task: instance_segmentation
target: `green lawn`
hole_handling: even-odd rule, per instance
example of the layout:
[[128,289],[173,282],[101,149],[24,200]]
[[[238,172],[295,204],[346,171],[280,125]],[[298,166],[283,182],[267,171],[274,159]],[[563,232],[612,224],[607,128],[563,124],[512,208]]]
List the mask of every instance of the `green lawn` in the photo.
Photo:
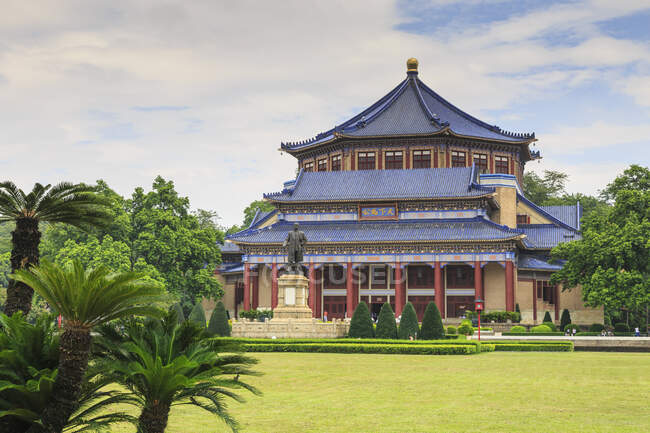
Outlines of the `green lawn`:
[[[261,397],[248,396],[246,405],[231,404],[232,412],[244,426],[243,431],[251,433],[354,432],[390,433],[423,432],[637,432],[650,431],[650,354],[624,353],[496,353],[468,356],[378,355],[283,353],[252,353],[260,362],[258,369],[266,374],[252,380],[265,394]],[[207,433],[229,431],[217,420],[206,413],[189,406],[179,406],[172,411],[168,433]],[[112,428],[113,432],[134,432],[131,428]]]

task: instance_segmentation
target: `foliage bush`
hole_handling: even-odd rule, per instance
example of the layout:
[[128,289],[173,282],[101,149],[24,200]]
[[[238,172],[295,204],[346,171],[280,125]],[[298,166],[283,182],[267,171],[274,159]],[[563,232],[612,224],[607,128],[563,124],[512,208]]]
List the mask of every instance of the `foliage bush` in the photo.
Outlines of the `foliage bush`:
[[449,325],[446,330],[446,334],[451,335],[456,335],[457,333],[457,329],[455,326]]
[[356,338],[373,338],[374,336],[373,323],[366,303],[362,301],[358,305],[353,314],[350,325],[349,333],[349,337]]
[[[535,333],[535,336],[564,336],[564,332],[542,332],[540,331]],[[522,333],[518,332],[503,332],[502,335],[505,336],[530,336],[532,331],[532,328],[531,331]]]
[[222,336],[231,336],[231,328],[229,324],[226,310],[224,305],[222,301],[218,301],[211,315],[208,327],[208,331],[213,335]]
[[489,342],[495,346],[495,351],[511,351],[526,352],[530,351],[543,352],[569,352],[573,351],[573,344],[570,342],[554,342],[551,344],[528,344],[514,343],[494,344],[497,342]]
[[377,322],[375,334],[377,338],[392,339],[397,339],[397,327],[394,313],[389,303],[384,303],[381,308]]
[[[500,323],[505,323],[509,320],[514,323],[519,323],[521,319],[521,313],[516,311],[493,311],[489,312],[482,312],[481,317],[481,321],[487,323],[491,322]],[[477,318],[478,313],[470,311],[465,313],[468,319],[473,319]]]
[[551,332],[557,332],[558,330],[556,326],[553,322],[543,322],[542,325],[544,325],[550,328]]
[[481,344],[475,340],[442,339],[444,340],[410,340],[396,339],[398,340],[367,338],[363,339],[351,338],[332,338],[328,339],[312,338],[296,339],[286,338],[282,338],[270,340],[266,338],[252,338],[229,337],[225,338],[220,338],[217,340],[234,345],[251,344],[305,344],[309,343],[328,344],[369,344],[374,345],[378,344],[401,345],[459,345],[466,345],[475,346]]
[[547,325],[543,324],[541,325],[535,326],[531,328],[530,332],[533,333],[550,333],[553,331]]
[[614,326],[614,330],[615,332],[624,333],[630,332],[630,330],[629,326],[625,323],[616,323]]
[[344,344],[310,343],[289,344],[277,343],[270,343],[266,344],[244,344],[243,347],[248,352],[306,352],[329,353],[356,353],[379,354],[411,354],[444,355],[461,355],[476,354],[480,350],[480,346],[476,346],[455,344],[436,345],[422,344],[356,344],[352,343]]
[[251,310],[246,310],[239,312],[240,318],[245,318],[253,321],[257,320],[261,321],[265,321],[266,318],[273,318],[273,310],[267,310],[253,309]]
[[419,327],[416,313],[414,308],[411,302],[407,302],[402,312],[399,326],[398,337],[401,339],[407,339],[411,336],[416,339],[419,334]]
[[432,340],[442,338],[444,337],[445,333],[440,312],[435,303],[430,301],[425,311],[420,332],[419,339],[426,340]]
[[185,317],[183,311],[183,309],[180,303],[175,303],[170,307],[170,311],[175,311],[178,323],[182,323],[185,321]]
[[603,324],[595,323],[589,327],[589,331],[592,332],[598,332],[598,333],[602,332],[605,328]]
[[206,326],[206,316],[201,302],[200,301],[195,304],[188,318],[188,320],[196,324],[205,328]]
[[565,333],[568,330],[572,335],[573,333],[573,329],[575,329],[577,334],[578,333],[580,332],[580,328],[578,325],[569,323],[571,324],[566,325],[564,329]]
[[599,332],[578,332],[574,335],[579,336],[601,336],[601,333]]
[[546,311],[543,320],[543,322],[553,322],[549,311]]
[[511,326],[510,332],[524,333],[527,331],[525,327],[523,326],[517,325],[512,327]]
[[564,331],[566,326],[570,324],[571,324],[571,319],[570,314],[568,309],[564,309],[561,316],[560,321],[560,330]]
[[464,335],[473,335],[474,331],[472,326],[470,325],[464,324],[460,324],[462,325],[458,327],[458,333]]

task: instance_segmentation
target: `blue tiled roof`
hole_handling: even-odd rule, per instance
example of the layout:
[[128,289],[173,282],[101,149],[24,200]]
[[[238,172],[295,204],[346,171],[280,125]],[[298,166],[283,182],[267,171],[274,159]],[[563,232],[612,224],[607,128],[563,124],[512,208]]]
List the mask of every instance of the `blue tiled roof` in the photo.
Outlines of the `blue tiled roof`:
[[[579,227],[575,227],[575,221],[569,224],[558,218],[550,212],[546,210],[544,206],[539,206],[528,199],[521,194],[517,193],[517,200],[521,201],[557,225],[566,229],[573,230],[577,229]],[[579,213],[581,214],[581,210]],[[579,226],[579,219],[578,224]]]
[[542,209],[554,217],[561,221],[567,225],[572,227],[576,229],[580,229],[580,219],[582,216],[582,207],[578,204],[576,205],[550,206],[538,206]]
[[534,134],[522,134],[507,132],[496,126],[488,124],[464,112],[447,101],[427,86],[414,74],[409,74],[408,77],[381,99],[367,109],[343,123],[311,139],[293,143],[282,143],[281,148],[289,150],[295,150],[333,140],[338,136],[357,137],[426,134],[436,134],[449,130],[457,135],[475,137],[517,143],[529,142],[534,139]]
[[254,228],[258,226],[265,221],[274,214],[277,213],[277,209],[272,209],[274,210],[262,212],[258,207],[255,215],[249,226],[249,228]]
[[230,242],[224,242],[223,244],[219,245],[221,253],[239,253],[240,251],[239,247],[237,244]]
[[[300,224],[300,228],[305,234],[309,243],[342,243],[428,241],[479,241],[512,239],[521,235],[521,231],[496,224],[481,217],[470,219],[461,219],[416,221],[344,222],[305,222]],[[229,239],[237,243],[256,244],[278,244],[283,242],[294,223],[282,221],[267,227],[256,230],[247,230],[230,236]]]
[[473,167],[412,169],[402,170],[370,170],[327,172],[301,172],[293,186],[278,193],[264,195],[270,201],[336,201],[444,198],[472,197],[481,196],[493,191],[493,188],[477,185],[475,177],[476,173]]
[[244,271],[244,266],[243,262],[238,262],[240,263],[226,263],[219,267],[219,273],[224,274],[236,273],[240,273]]
[[539,270],[556,271],[562,269],[562,264],[556,263],[549,263],[548,257],[537,255],[523,254],[519,256],[518,263],[518,269],[528,269]]
[[580,239],[581,237],[579,233],[573,229],[569,229],[552,224],[529,224],[527,225],[519,225],[518,227],[527,236],[524,240],[524,244],[527,248],[536,249],[550,249],[562,242],[566,242]]

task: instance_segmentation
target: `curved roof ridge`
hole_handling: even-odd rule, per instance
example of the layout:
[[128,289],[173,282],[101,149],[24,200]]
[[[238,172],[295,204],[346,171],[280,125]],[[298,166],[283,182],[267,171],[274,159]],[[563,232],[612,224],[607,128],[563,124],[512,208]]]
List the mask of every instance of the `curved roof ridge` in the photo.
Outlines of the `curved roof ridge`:
[[413,81],[417,96],[421,106],[425,111],[428,116],[430,121],[438,126],[438,127],[449,126],[449,122],[444,121],[440,121],[439,117],[431,111],[423,97],[420,89],[418,85],[418,78],[414,77]]
[[[545,217],[550,220],[556,225],[560,226],[563,228],[573,231],[578,231],[576,228],[569,225],[559,219],[542,208],[541,207],[525,197],[525,196],[517,192],[517,198],[541,214]],[[548,225],[547,223],[543,225]]]
[[517,133],[504,130],[496,125],[491,125],[467,113],[448,101],[429,87],[421,80],[418,77],[417,80],[421,85],[430,95],[448,108],[470,121],[475,123],[494,132],[513,138],[534,139],[535,137],[535,133]]

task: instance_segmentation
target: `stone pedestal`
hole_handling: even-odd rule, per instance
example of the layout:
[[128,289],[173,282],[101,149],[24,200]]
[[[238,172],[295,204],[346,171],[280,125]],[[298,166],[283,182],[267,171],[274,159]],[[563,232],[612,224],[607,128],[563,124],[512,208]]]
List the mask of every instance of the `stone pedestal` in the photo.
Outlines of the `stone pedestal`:
[[273,321],[288,319],[301,319],[310,320],[312,317],[312,311],[307,304],[309,280],[302,275],[296,275],[288,274],[281,276],[278,280],[278,305],[273,311]]

